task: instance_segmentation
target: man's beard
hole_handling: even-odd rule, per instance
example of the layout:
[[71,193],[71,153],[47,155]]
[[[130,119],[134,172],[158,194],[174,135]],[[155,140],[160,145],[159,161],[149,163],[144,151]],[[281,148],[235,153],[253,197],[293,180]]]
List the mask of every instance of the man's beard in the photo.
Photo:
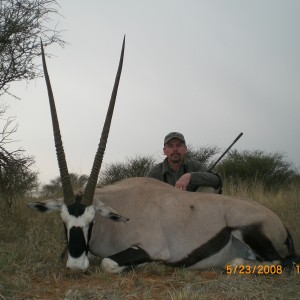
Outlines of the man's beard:
[[181,162],[181,155],[177,153],[171,155],[171,160],[173,163],[177,163]]

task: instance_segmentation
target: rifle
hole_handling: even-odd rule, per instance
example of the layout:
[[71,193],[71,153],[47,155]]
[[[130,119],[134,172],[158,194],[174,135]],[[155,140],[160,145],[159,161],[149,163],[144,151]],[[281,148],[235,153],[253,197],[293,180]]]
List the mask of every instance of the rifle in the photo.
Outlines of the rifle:
[[212,171],[219,162],[224,156],[231,148],[239,139],[243,134],[243,132],[241,132],[231,144],[224,152],[217,160],[209,169],[208,171]]

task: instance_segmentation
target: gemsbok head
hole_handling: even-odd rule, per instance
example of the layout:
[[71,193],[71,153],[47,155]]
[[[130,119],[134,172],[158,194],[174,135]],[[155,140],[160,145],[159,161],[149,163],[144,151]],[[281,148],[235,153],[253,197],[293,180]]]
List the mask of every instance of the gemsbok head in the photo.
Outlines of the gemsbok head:
[[[83,194],[74,195],[71,183],[66,160],[60,130],[55,103],[48,72],[42,43],[41,43],[43,67],[48,93],[53,129],[56,150],[63,192],[63,198],[58,201],[48,201],[48,205],[53,209],[60,209],[63,222],[65,227],[68,244],[68,250],[69,254],[67,263],[67,267],[84,270],[88,268],[88,264],[87,254],[89,249],[88,245],[95,215],[95,208],[92,204],[98,178],[105,150],[108,137],[116,99],[123,63],[125,44],[125,36],[124,36],[120,59],[118,68],[109,105],[102,133],[91,171],[85,190]],[[43,205],[38,203],[33,207],[42,209]],[[103,208],[100,205],[97,210],[100,214]],[[118,219],[118,217],[111,214],[110,217]],[[126,219],[120,217],[120,220],[128,220]]]

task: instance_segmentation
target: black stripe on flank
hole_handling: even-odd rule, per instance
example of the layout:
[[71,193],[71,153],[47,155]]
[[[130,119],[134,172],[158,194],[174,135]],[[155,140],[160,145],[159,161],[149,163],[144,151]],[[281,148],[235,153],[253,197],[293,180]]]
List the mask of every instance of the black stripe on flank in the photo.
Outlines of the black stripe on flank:
[[282,258],[278,253],[272,243],[270,239],[269,240],[263,232],[261,224],[254,224],[249,226],[244,227],[241,229],[243,237],[244,242],[250,246],[256,253],[259,257],[257,258],[267,261],[271,261],[282,260]]
[[194,250],[183,259],[180,261],[173,263],[167,263],[167,265],[175,267],[188,267],[193,265],[200,261],[213,255],[217,253],[223,248],[227,245],[230,240],[231,230],[232,229],[228,227],[224,227],[220,232],[207,242]]
[[152,261],[150,257],[147,252],[142,249],[138,247],[132,247],[108,257],[110,259],[118,263],[119,266],[136,266],[140,264]]

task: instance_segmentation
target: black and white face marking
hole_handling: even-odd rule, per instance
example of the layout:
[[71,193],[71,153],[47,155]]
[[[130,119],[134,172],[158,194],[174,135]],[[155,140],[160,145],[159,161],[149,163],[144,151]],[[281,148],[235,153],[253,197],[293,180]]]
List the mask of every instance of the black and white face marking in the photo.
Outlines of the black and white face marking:
[[89,265],[88,256],[87,258],[88,249],[88,245],[95,216],[95,210],[93,205],[87,207],[80,203],[76,203],[71,205],[67,206],[63,203],[61,210],[61,217],[63,222],[65,226],[68,244],[68,253],[67,268],[74,270],[79,270],[86,271]]

